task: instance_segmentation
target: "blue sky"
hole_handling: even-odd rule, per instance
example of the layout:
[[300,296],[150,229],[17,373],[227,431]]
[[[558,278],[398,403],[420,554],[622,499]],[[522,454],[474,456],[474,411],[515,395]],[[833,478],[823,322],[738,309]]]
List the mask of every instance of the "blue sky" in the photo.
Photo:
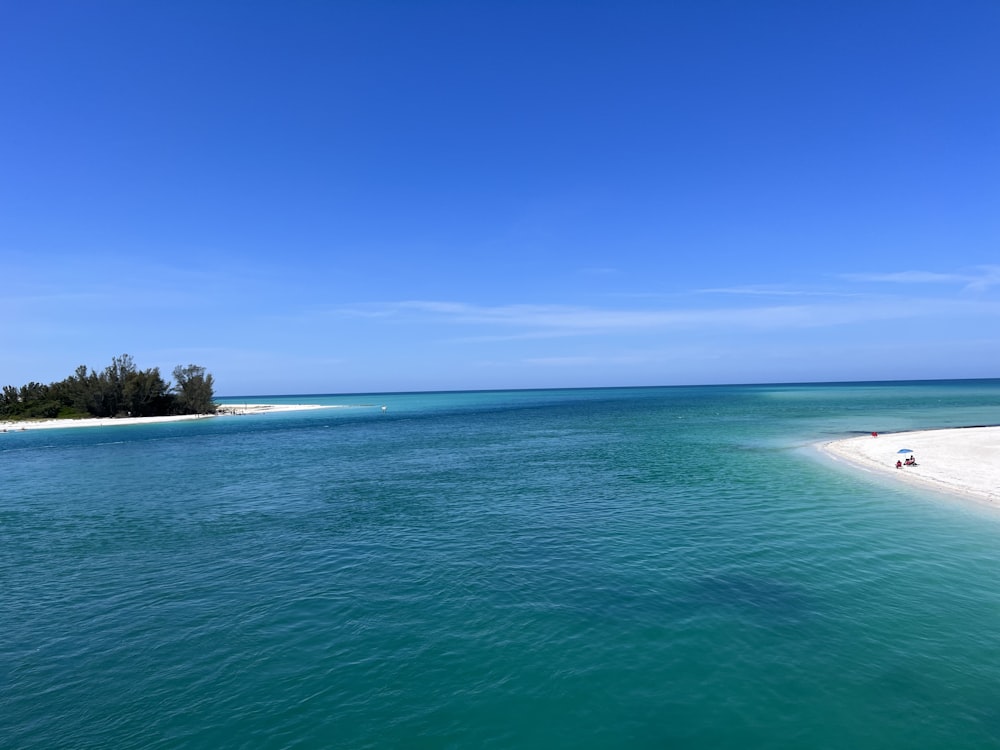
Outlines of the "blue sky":
[[459,389],[986,377],[1000,376],[1000,4],[994,2],[777,1],[631,2],[45,2],[0,6],[0,382],[62,380],[81,363],[100,370],[117,354],[130,353],[141,367],[199,363],[215,375],[218,395]]

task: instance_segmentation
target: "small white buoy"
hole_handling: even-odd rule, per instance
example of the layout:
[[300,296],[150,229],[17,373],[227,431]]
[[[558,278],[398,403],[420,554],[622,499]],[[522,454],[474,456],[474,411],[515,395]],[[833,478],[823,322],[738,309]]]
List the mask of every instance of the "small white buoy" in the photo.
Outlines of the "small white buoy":
[[382,407],[381,405],[381,410],[384,414],[386,412],[387,408],[388,407],[384,405]]

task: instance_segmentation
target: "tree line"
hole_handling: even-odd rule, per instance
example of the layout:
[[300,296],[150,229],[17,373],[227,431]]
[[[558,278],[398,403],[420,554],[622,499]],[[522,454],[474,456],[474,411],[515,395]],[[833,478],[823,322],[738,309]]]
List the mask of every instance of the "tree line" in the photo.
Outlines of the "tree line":
[[217,407],[214,403],[214,384],[212,375],[199,365],[176,366],[173,371],[174,384],[164,380],[157,367],[139,370],[129,354],[118,356],[100,373],[81,365],[66,379],[46,385],[33,381],[21,387],[4,386],[0,395],[0,419],[111,417],[139,417],[214,413]]

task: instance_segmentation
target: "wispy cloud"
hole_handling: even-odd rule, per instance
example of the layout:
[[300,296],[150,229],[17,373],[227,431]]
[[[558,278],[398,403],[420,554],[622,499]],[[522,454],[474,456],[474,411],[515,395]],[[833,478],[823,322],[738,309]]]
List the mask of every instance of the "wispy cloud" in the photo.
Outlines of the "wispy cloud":
[[579,269],[579,274],[587,276],[610,276],[617,275],[621,273],[619,269],[612,267],[588,267]]
[[707,295],[711,294],[741,296],[801,297],[856,297],[861,295],[857,292],[853,292],[792,288],[774,285],[750,285],[746,286],[705,288],[696,291],[697,294]]
[[526,364],[538,366],[573,367],[589,366],[596,364],[606,364],[607,360],[597,356],[585,355],[579,356],[547,357],[526,358],[522,361]]
[[974,279],[968,284],[967,289],[973,291],[983,291],[990,287],[1000,284],[1000,266],[990,265],[980,267],[981,273],[979,277]]
[[670,358],[670,354],[661,351],[651,352],[640,352],[620,354],[609,354],[606,350],[598,354],[586,354],[571,356],[528,357],[521,360],[526,365],[557,368],[566,367],[583,367],[597,365],[640,365],[655,362],[661,362]]
[[912,284],[962,283],[967,283],[973,278],[969,276],[951,273],[943,273],[920,271],[900,271],[902,272],[842,274],[841,278],[851,281],[877,283]]
[[[1000,316],[1000,302],[963,299],[915,299],[899,297],[868,297],[860,302],[856,299],[810,304],[688,308],[658,308],[628,309],[537,304],[485,306],[453,301],[405,301],[372,306],[370,316],[396,319],[401,322],[432,321],[441,324],[472,328],[476,331],[460,340],[477,342],[532,339],[627,332],[714,329],[752,330],[785,330],[919,319],[929,317]],[[352,308],[342,314],[357,315],[357,310]]]
[[885,273],[857,273],[840,275],[842,279],[855,282],[893,284],[916,284],[923,285],[941,284],[960,285],[967,291],[984,291],[993,286],[1000,285],[1000,266],[986,265],[976,267],[973,272],[959,273],[945,273],[915,270]]

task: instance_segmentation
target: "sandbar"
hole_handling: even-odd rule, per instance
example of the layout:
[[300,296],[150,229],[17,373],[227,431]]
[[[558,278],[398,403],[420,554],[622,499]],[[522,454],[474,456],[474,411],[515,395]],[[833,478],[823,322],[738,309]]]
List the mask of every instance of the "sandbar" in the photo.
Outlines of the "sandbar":
[[310,404],[226,404],[220,406],[216,414],[145,417],[59,419],[12,421],[0,422],[0,432],[16,432],[29,430],[92,427],[117,427],[121,426],[207,419],[217,416],[240,414],[261,414],[271,412],[282,412],[329,408],[334,407],[324,405]]
[[217,411],[217,415],[232,415],[259,414],[269,412],[277,412],[298,411],[318,409],[338,408],[338,405],[302,404],[260,404],[256,403],[238,404],[229,403],[220,405]]
[[[827,455],[889,478],[943,492],[965,496],[992,503],[1000,502],[1000,426],[943,429],[880,434],[876,437],[868,435],[829,442],[818,446]],[[910,454],[916,458],[916,465],[896,468],[897,461],[904,461]],[[913,453],[900,453],[908,449]]]

